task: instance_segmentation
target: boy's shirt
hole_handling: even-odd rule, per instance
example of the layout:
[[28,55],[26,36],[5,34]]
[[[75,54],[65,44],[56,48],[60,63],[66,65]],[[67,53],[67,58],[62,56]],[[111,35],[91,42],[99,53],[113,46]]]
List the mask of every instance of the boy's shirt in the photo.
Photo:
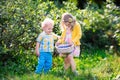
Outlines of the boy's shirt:
[[45,32],[41,32],[43,33],[40,33],[37,39],[35,40],[40,43],[40,46],[39,51],[42,52],[53,52],[54,48],[54,39],[57,39],[57,35],[56,35],[53,33],[49,35],[48,36]]

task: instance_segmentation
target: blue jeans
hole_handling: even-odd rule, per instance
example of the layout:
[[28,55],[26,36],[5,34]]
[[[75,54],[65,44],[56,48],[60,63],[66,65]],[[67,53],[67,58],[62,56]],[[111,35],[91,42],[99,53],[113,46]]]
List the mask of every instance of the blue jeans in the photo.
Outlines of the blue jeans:
[[46,73],[51,69],[52,65],[52,53],[50,52],[40,52],[40,56],[38,58],[38,64],[36,68],[35,73],[40,74],[41,74],[43,70],[44,73]]

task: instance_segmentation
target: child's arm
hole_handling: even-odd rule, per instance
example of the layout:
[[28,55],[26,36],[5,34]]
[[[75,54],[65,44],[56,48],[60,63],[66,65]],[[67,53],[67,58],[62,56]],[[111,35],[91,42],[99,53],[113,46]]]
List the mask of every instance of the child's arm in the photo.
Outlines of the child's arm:
[[60,36],[56,34],[52,33],[53,36],[55,40],[60,38]]
[[80,38],[81,40],[82,33],[80,24],[77,24],[76,29],[75,27],[75,31],[77,32],[77,34],[76,36],[73,40],[74,43],[78,41]]
[[37,56],[41,55],[40,54],[39,50],[41,39],[42,41],[42,37],[40,33],[38,37],[36,40],[37,42],[36,41],[36,46],[35,51]]
[[57,44],[63,44],[64,42],[65,35],[65,31],[64,30],[56,43]]
[[40,45],[38,41],[36,44],[36,46],[35,51],[37,56],[39,56],[40,55],[39,50]]

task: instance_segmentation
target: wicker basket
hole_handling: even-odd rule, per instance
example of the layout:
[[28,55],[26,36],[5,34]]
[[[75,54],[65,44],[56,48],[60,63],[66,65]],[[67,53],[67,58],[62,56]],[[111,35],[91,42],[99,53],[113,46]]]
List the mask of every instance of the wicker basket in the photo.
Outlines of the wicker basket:
[[61,44],[57,46],[55,46],[58,52],[59,53],[63,53],[67,54],[71,53],[74,49],[74,45],[66,44]]

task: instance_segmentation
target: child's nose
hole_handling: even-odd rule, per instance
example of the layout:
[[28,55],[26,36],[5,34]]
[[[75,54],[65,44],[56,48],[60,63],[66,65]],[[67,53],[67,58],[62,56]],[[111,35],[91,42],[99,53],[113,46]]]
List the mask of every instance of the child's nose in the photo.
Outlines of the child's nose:
[[52,30],[49,31],[52,32]]

